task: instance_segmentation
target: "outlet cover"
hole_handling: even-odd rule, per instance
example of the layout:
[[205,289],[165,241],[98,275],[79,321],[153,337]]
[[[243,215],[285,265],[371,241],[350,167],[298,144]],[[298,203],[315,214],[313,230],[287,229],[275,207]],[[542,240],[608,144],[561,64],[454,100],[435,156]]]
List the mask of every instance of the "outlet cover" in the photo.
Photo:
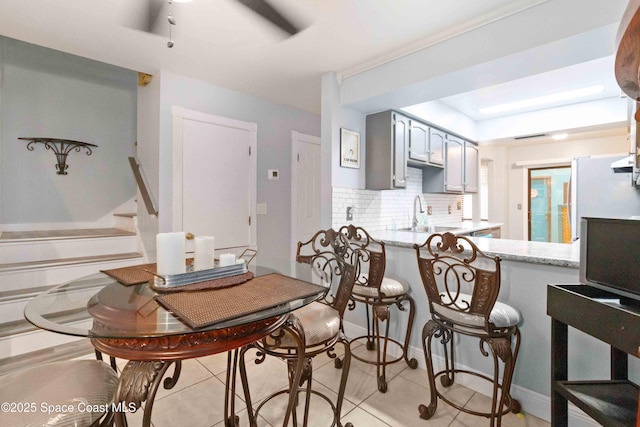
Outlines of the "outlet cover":
[[263,215],[267,214],[267,204],[265,203],[257,203],[256,208],[256,213],[259,215]]
[[271,180],[275,180],[279,179],[279,170],[268,169],[268,179]]

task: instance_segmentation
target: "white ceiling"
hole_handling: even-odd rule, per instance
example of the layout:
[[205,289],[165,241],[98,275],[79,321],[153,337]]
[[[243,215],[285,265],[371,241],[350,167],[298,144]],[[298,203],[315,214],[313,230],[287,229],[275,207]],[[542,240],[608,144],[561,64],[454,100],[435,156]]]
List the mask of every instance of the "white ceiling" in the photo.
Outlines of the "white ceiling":
[[[452,37],[451,29],[470,30],[549,0],[279,0],[271,0],[272,4],[298,22],[307,25],[305,30],[290,38],[234,0],[194,0],[190,3],[174,3],[172,7],[177,23],[172,32],[173,49],[167,48],[169,24],[163,21],[158,35],[141,32],[127,26],[132,18],[144,13],[141,8],[142,0],[1,0],[0,5],[0,34],[6,36],[130,69],[153,74],[161,70],[166,70],[317,113],[320,109],[320,76],[329,71],[353,71],[369,64],[380,63],[406,53],[407,46],[417,50],[423,44],[432,42],[443,34]],[[499,97],[508,98],[543,85],[554,86],[547,77],[534,84],[524,81],[450,98],[444,101],[462,111],[491,97],[493,103]],[[558,73],[564,84],[568,84],[563,73]],[[593,68],[601,72],[606,67]]]
[[[616,81],[614,73],[614,56],[609,56],[575,65],[489,87],[440,99],[440,101],[477,122],[485,120],[565,105],[610,98],[620,97],[621,91]],[[587,87],[603,84],[604,90],[600,93],[573,99],[524,108],[506,112],[489,114],[480,113],[479,109],[506,103],[510,103]]]
[[[271,4],[306,29],[291,38],[234,0],[194,0],[190,3],[172,3],[171,12],[178,22],[172,29],[173,48],[167,48],[169,25],[165,20],[171,6],[166,2],[154,35],[130,28],[135,20],[146,15],[145,0],[0,0],[0,35],[17,39],[126,68],[151,74],[166,70],[316,113],[320,112],[321,75],[333,70],[346,77],[543,3],[552,6],[555,0],[328,0],[270,0]],[[619,97],[620,91],[613,75],[613,56],[611,56],[441,99],[442,103],[476,122],[573,103]],[[479,113],[480,108],[588,86],[602,84],[606,87],[603,93],[586,98],[510,112],[488,115]],[[569,133],[590,130],[578,128]],[[544,142],[540,138],[526,142]],[[612,130],[619,133],[625,129]]]

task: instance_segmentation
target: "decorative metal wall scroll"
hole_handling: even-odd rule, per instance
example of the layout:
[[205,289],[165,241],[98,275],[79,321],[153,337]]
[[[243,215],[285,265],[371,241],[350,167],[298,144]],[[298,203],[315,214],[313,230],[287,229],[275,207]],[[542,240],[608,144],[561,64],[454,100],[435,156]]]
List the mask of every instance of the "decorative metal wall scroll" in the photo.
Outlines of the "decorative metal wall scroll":
[[66,160],[69,153],[73,150],[79,152],[83,149],[85,149],[88,156],[92,154],[91,147],[97,147],[97,145],[78,141],[52,138],[32,138],[20,137],[19,140],[29,141],[26,148],[30,151],[34,151],[33,143],[41,143],[45,146],[47,150],[52,150],[55,154],[57,160],[56,173],[60,175],[67,175],[66,171],[68,167]]

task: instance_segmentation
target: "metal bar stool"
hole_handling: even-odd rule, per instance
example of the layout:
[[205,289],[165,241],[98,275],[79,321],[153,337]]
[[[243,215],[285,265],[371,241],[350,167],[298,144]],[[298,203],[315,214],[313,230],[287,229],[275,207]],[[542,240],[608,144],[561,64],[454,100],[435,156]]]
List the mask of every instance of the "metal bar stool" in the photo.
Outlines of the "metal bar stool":
[[[311,394],[319,396],[330,405],[334,415],[332,426],[342,427],[341,412],[349,370],[351,355],[348,340],[343,336],[341,327],[343,314],[347,306],[355,280],[355,266],[349,263],[344,255],[348,250],[349,243],[344,236],[332,229],[318,231],[307,243],[298,242],[296,262],[311,265],[317,280],[328,288],[323,300],[314,302],[292,312],[304,330],[305,355],[297,355],[295,342],[289,333],[266,337],[259,342],[243,347],[239,355],[241,380],[245,391],[245,401],[254,427],[259,412],[266,403],[277,396],[295,390],[298,394],[305,393],[305,400],[303,425],[308,426]],[[290,386],[288,390],[281,390],[264,399],[253,412],[250,396],[244,354],[251,348],[258,349],[258,357],[255,363],[262,363],[267,355],[272,355],[287,361]],[[330,358],[337,358],[334,349],[337,342],[342,344],[345,352],[343,369],[336,402],[332,402],[328,397],[312,388],[312,358],[326,352]],[[304,357],[304,369],[299,384],[292,384],[294,370],[299,357]],[[292,413],[293,426],[298,425],[297,412]],[[347,423],[344,427],[349,427],[352,423]],[[357,254],[353,259],[357,260]]]
[[[349,240],[351,247],[357,249],[359,260],[357,264],[356,283],[352,292],[352,301],[367,304],[366,316],[367,320],[367,334],[354,338],[350,342],[365,340],[367,350],[377,350],[375,361],[353,354],[352,357],[363,362],[376,365],[377,373],[378,390],[383,393],[387,391],[386,366],[404,359],[408,366],[415,370],[418,365],[416,358],[409,359],[408,354],[411,333],[415,312],[415,302],[409,294],[409,287],[406,282],[385,276],[386,261],[385,242],[374,240],[364,228],[351,225],[341,227],[339,231]],[[405,311],[404,303],[409,303],[409,314],[404,343],[389,337],[390,313],[390,308],[395,305],[399,311]],[[388,360],[387,354],[389,342],[401,348],[402,355]],[[386,322],[384,334],[380,334],[380,322]],[[349,309],[356,308],[354,303]],[[336,367],[339,367],[339,361],[336,361]]]
[[[489,418],[491,427],[501,425],[502,416],[510,411],[520,413],[520,403],[510,396],[510,388],[520,344],[520,332],[517,325],[522,321],[519,310],[497,300],[500,287],[500,258],[486,255],[468,238],[445,233],[431,235],[423,245],[414,244],[420,275],[427,295],[431,317],[423,327],[422,338],[430,390],[430,402],[428,406],[419,405],[420,418],[429,419],[435,414],[438,398],[459,410],[478,416]],[[474,375],[492,383],[493,387],[490,412],[474,411],[454,403],[436,388],[435,380],[439,377],[442,386],[448,387],[454,383],[456,374]],[[455,367],[454,335],[458,333],[480,339],[480,353],[487,358],[491,352],[494,371],[493,377]],[[442,344],[446,368],[434,374],[432,347],[433,337]],[[499,360],[504,363],[502,381],[499,380],[500,369]]]
[[[113,422],[112,404],[118,380],[116,372],[106,363],[96,360],[73,360],[43,364],[19,370],[1,377],[0,400],[16,407],[0,410],[0,426],[71,426],[84,427],[111,426]],[[126,410],[129,408],[119,408],[119,410]]]

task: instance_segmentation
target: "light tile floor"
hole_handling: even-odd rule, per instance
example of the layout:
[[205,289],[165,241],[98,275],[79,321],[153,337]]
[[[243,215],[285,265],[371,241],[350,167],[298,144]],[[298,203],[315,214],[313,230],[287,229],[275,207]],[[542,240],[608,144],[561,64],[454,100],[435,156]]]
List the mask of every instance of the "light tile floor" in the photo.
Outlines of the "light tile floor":
[[[460,412],[441,402],[433,418],[429,420],[419,419],[418,405],[428,403],[427,373],[421,369],[412,370],[400,362],[387,367],[388,391],[384,394],[377,391],[375,366],[352,359],[342,414],[342,423],[351,422],[356,427],[425,427],[434,426],[466,427],[489,426],[488,420]],[[224,391],[227,355],[225,353],[206,357],[184,361],[179,381],[173,389],[158,391],[152,414],[153,427],[223,427]],[[286,363],[269,356],[263,364],[254,364],[255,353],[247,352],[247,369],[254,409],[266,396],[287,386]],[[327,394],[335,401],[340,372],[325,354],[314,359],[313,388]],[[281,395],[270,402],[260,410],[259,427],[281,426],[286,405],[286,395]],[[452,400],[470,407],[481,408],[488,406],[488,398],[462,386],[453,385],[447,393]],[[331,425],[332,415],[327,403],[313,394],[311,401],[310,427],[327,427]],[[548,427],[549,423],[530,415],[507,414],[503,419],[503,427]],[[236,407],[242,427],[249,426],[241,384],[238,379]],[[130,426],[141,426],[142,411],[127,416]],[[302,425],[302,410],[299,409],[299,425]],[[353,352],[366,351],[362,345]],[[124,365],[125,361],[119,361],[120,368]]]

